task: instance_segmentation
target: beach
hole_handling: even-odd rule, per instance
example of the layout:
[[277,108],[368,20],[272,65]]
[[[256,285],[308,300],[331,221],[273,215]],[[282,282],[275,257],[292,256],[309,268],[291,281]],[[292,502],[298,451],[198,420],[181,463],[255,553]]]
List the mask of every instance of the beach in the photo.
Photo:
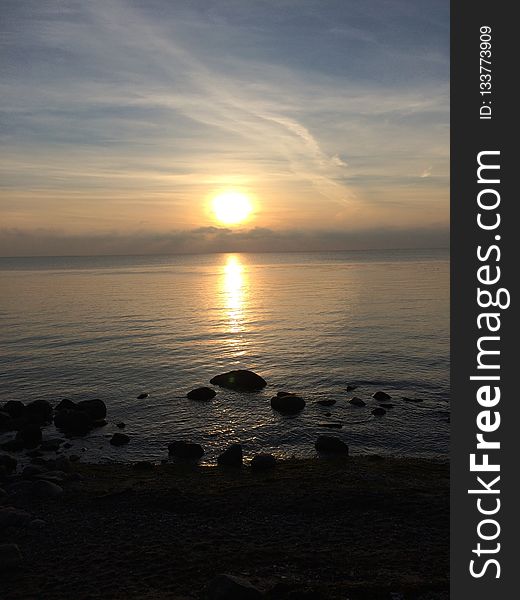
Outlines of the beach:
[[[74,598],[197,599],[254,597],[289,599],[448,599],[449,557],[449,463],[445,461],[355,455],[351,457],[279,461],[273,469],[255,473],[247,463],[235,469],[180,463],[160,464],[85,464],[69,461],[61,495],[44,499],[22,493],[3,496],[2,510],[9,506],[30,515],[25,522],[3,530],[2,544],[16,543],[22,555],[17,566],[2,573],[3,598],[11,600],[33,598],[55,600]],[[222,595],[222,573],[256,591],[237,595]]]

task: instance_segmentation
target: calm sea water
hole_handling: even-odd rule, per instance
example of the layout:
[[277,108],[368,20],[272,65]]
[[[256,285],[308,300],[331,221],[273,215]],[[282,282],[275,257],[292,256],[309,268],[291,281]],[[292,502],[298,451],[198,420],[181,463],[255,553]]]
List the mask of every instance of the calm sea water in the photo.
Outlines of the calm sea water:
[[[83,451],[90,461],[166,458],[166,445],[177,438],[195,441],[206,447],[208,462],[228,443],[241,442],[248,453],[262,450],[284,455],[311,455],[317,434],[330,432],[318,424],[329,421],[345,423],[342,429],[332,431],[350,444],[351,453],[374,452],[396,455],[445,456],[449,447],[449,257],[446,250],[331,253],[243,254],[137,257],[41,258],[0,259],[0,403],[12,398],[27,402],[41,397],[54,403],[65,397],[76,400],[100,397],[108,404],[110,424],[75,442],[71,452]],[[263,392],[250,394],[221,390],[213,401],[206,403],[191,402],[184,396],[190,389],[207,384],[213,375],[236,368],[251,368],[263,376],[270,384]],[[299,416],[283,417],[270,410],[270,398],[279,390],[297,391],[308,400],[305,410]],[[380,389],[392,394],[394,406],[382,419],[371,416],[372,393]],[[118,421],[124,421],[132,442],[125,448],[113,448],[107,442]],[[365,409],[347,404],[346,384],[358,384],[355,394],[368,402]],[[320,399],[337,399],[335,407],[321,407],[314,402]],[[401,396],[422,398],[420,405],[403,402]],[[135,399],[142,391],[150,394],[146,400]]]

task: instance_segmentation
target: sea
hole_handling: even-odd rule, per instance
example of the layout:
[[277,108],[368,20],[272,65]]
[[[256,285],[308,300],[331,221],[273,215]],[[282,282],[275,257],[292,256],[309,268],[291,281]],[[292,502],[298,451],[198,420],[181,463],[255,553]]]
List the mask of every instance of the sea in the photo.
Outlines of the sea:
[[[71,452],[90,462],[121,462],[168,459],[167,444],[178,439],[200,443],[206,451],[202,463],[213,464],[217,455],[231,443],[241,443],[246,457],[262,451],[285,457],[315,455],[314,442],[319,435],[336,435],[349,444],[351,455],[373,453],[382,455],[445,458],[449,450],[450,393],[449,380],[449,250],[387,250],[319,253],[288,253],[134,256],[0,258],[0,406],[4,401],[45,399],[56,405],[63,397],[76,401],[101,397],[108,407],[107,424],[85,437],[73,438]],[[269,383],[261,392],[247,393],[216,388],[217,396],[207,403],[190,400],[185,396],[191,389],[208,385],[212,376],[237,368],[255,370]],[[270,399],[279,391],[296,392],[306,400],[306,407],[299,415],[283,416],[271,410]],[[378,389],[391,395],[385,416],[373,416],[372,409],[380,404],[371,397]],[[124,447],[112,447],[108,441],[121,421],[131,441]],[[352,406],[347,400],[354,395],[366,401],[366,407]],[[46,438],[58,435],[51,424],[43,431]],[[318,405],[318,400],[336,400],[333,406]],[[0,442],[13,438],[13,433],[0,434]],[[407,403],[403,397],[421,401]]]

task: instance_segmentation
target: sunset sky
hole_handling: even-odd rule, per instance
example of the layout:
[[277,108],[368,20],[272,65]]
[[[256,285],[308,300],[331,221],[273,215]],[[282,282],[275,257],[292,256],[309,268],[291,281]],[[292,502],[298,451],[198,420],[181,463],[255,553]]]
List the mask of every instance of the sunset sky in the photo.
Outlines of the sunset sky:
[[[174,0],[14,0],[2,2],[1,117],[0,255],[78,254],[341,249],[448,245],[449,220],[449,1],[439,0]],[[237,223],[225,223],[215,215],[213,200],[224,193],[239,195],[249,203],[250,212]]]

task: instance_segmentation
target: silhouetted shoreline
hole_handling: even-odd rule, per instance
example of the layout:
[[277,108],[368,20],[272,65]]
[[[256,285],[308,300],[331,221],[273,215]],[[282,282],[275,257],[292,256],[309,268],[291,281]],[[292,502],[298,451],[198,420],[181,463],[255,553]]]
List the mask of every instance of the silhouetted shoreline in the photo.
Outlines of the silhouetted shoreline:
[[71,464],[63,493],[54,498],[39,499],[23,493],[8,496],[8,505],[29,517],[3,530],[3,544],[17,543],[22,556],[19,566],[2,574],[6,599],[132,598],[153,599],[239,598],[218,595],[229,582],[214,577],[226,573],[251,586],[250,596],[274,599],[435,599],[448,598],[449,560],[449,463],[444,461],[364,456],[280,461],[269,471],[257,472],[247,466],[235,469],[179,463],[162,464]]

